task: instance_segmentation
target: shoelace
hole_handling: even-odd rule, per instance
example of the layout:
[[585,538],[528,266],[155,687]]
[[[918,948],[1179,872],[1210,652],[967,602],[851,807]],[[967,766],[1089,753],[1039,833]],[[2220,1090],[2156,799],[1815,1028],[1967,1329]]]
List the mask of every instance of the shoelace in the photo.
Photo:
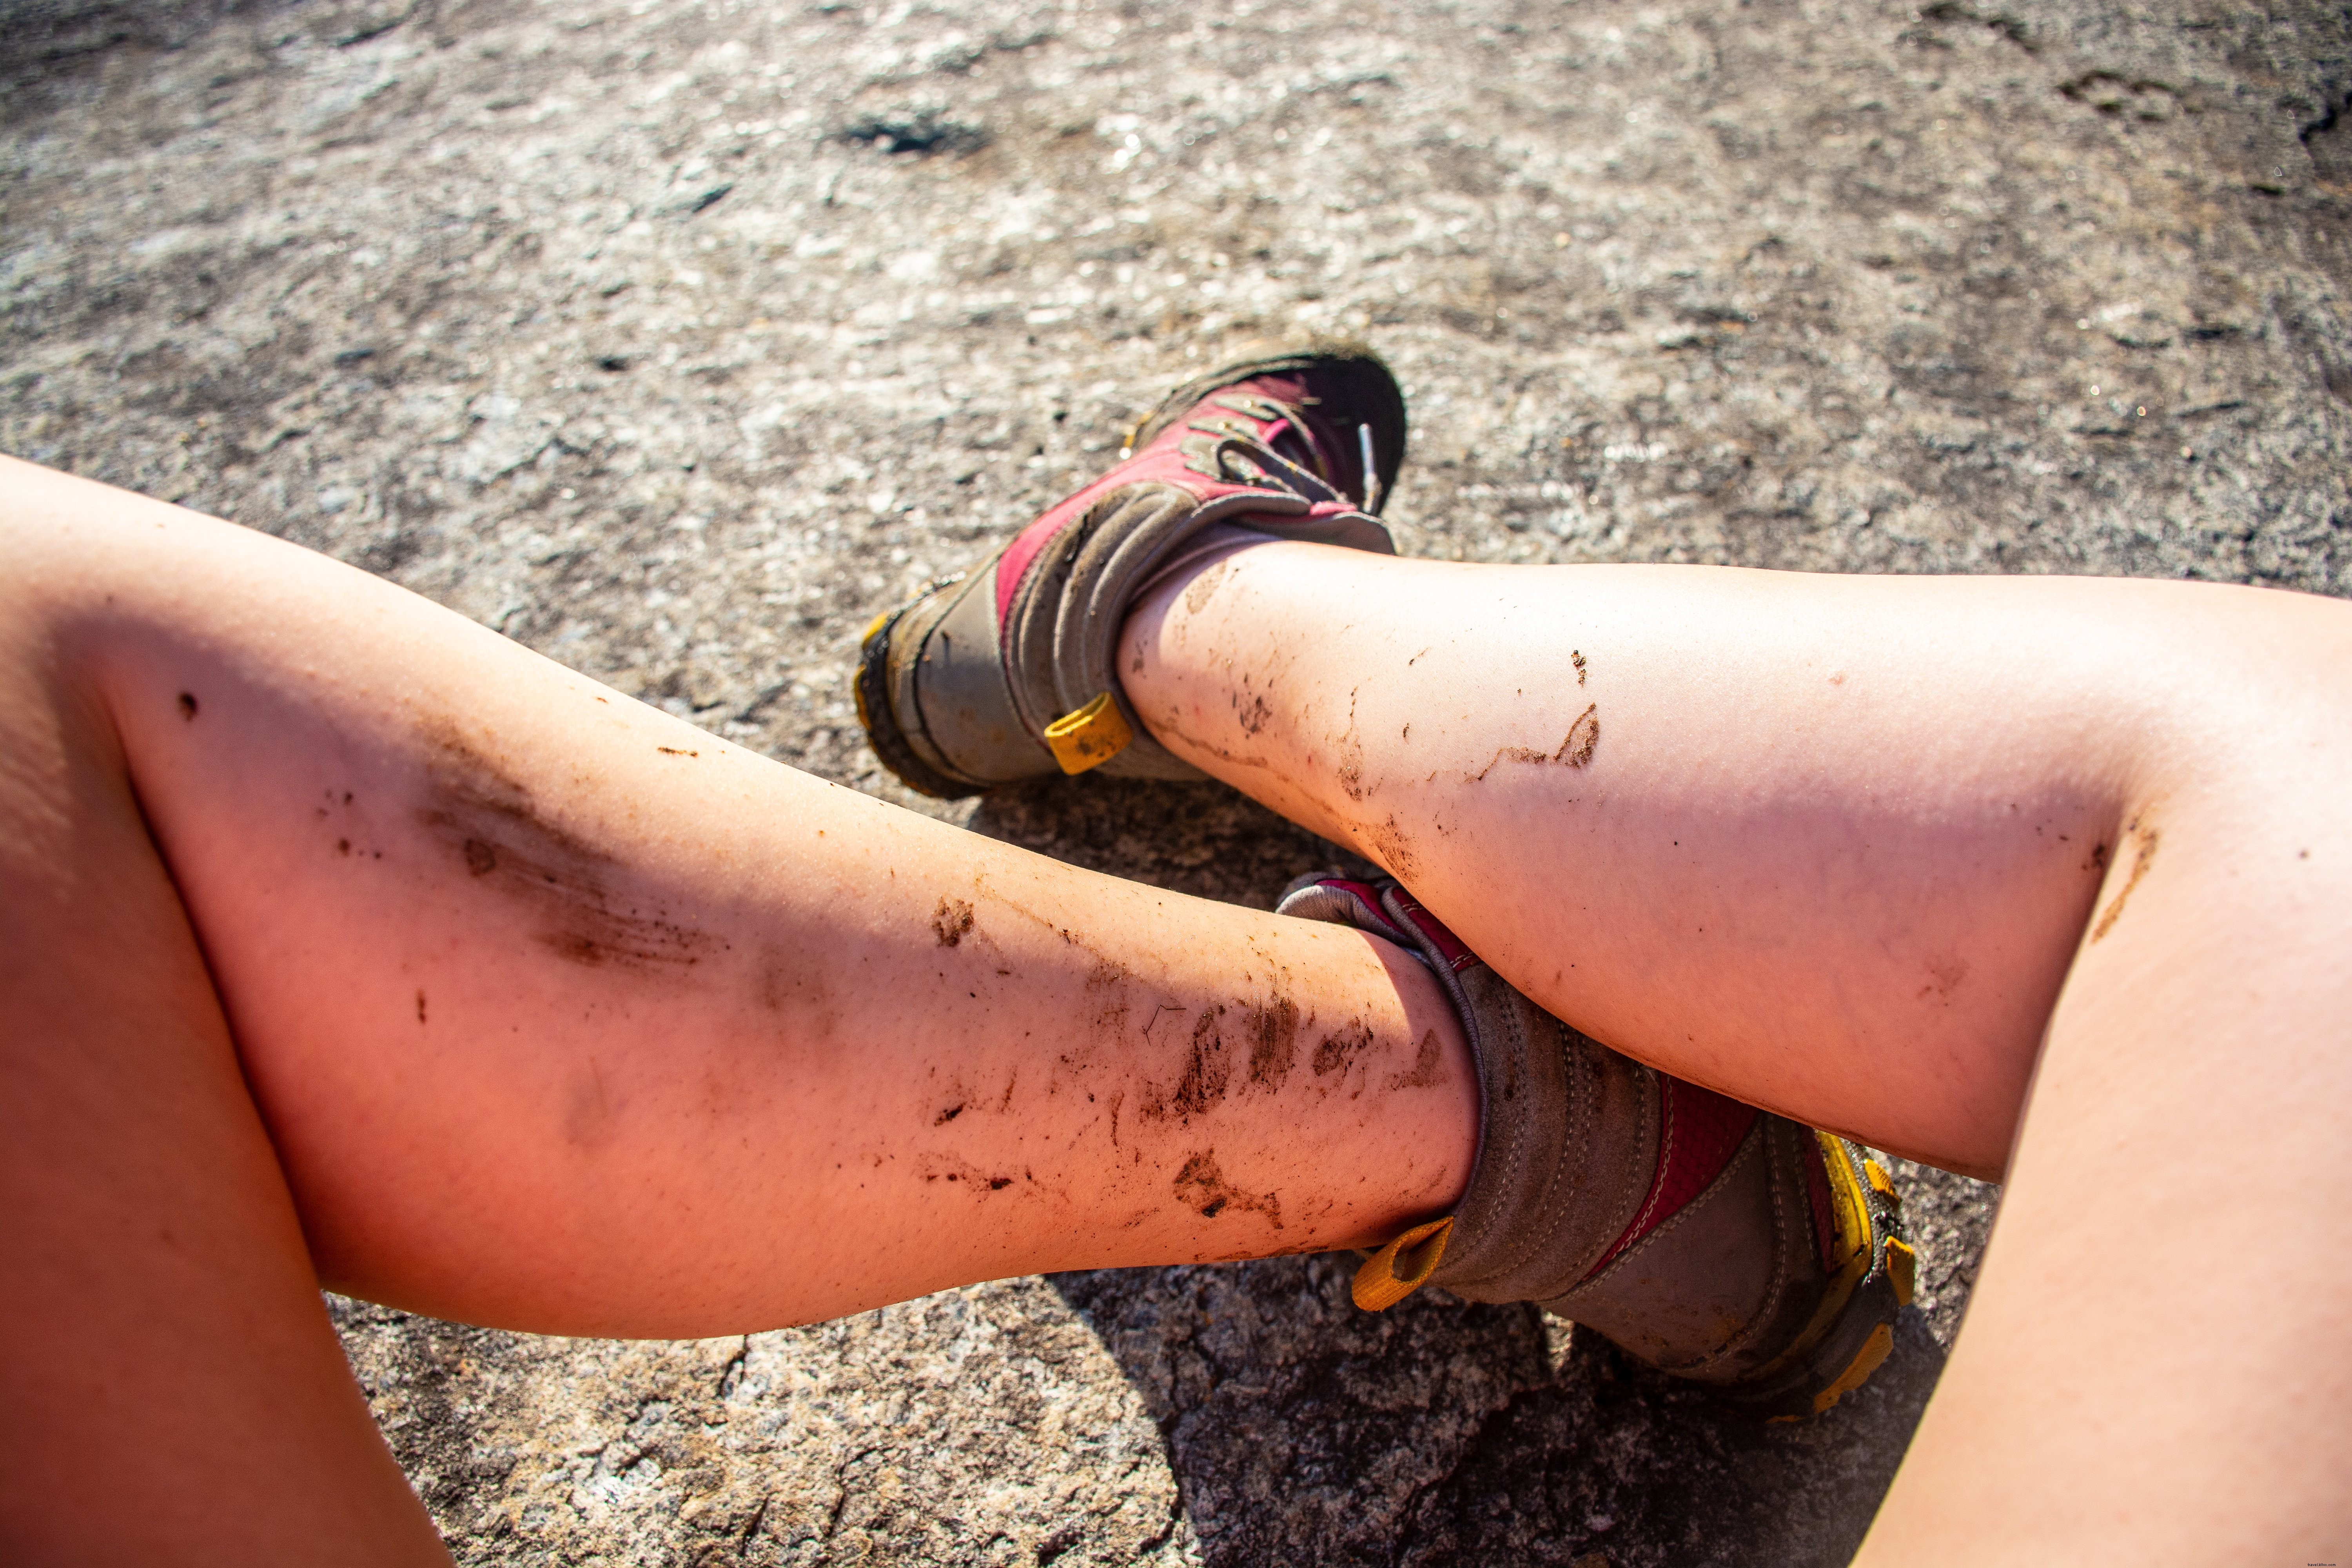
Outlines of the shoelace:
[[[1356,505],[1339,488],[1333,465],[1300,406],[1263,395],[1221,395],[1213,400],[1219,406],[1266,426],[1259,431],[1232,420],[1192,421],[1186,429],[1212,439],[1205,450],[1188,448],[1187,454],[1208,463],[1217,478],[1234,482],[1275,483],[1307,500]],[[1381,493],[1371,432],[1368,424],[1356,426],[1365,494],[1360,508],[1369,512],[1377,510]],[[1305,465],[1282,452],[1276,446],[1286,435],[1306,458]]]

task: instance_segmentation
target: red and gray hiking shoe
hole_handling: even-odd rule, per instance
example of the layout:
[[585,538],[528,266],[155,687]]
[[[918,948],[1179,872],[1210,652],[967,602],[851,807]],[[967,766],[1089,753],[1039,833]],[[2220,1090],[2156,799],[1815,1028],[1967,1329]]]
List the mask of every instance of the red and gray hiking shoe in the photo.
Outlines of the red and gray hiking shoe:
[[1316,876],[1293,885],[1280,912],[1342,923],[1384,937],[1420,957],[1446,988],[1473,1046],[1482,1087],[1481,1141],[1467,1194],[1454,1215],[1410,1228],[1364,1263],[1353,1286],[1359,1306],[1381,1310],[1428,1282],[1475,1302],[1529,1300],[1607,1337],[1637,1359],[1777,1420],[1822,1412],[1867,1378],[1892,1351],[1894,1319],[1912,1300],[1916,1259],[1901,1237],[1897,1197],[1885,1171],[1855,1144],[1656,1072],[1568,1028],[1506,984],[1397,884]]
[[1034,521],[982,570],[940,584],[867,628],[854,686],[859,718],[880,761],[915,790],[952,799],[1022,780],[1103,766],[1113,775],[1190,779],[1202,776],[1145,733],[1113,670],[1124,611],[1156,579],[1203,552],[1202,531],[1223,522],[1268,535],[1391,553],[1388,532],[1376,520],[1404,455],[1405,416],[1402,395],[1382,361],[1360,345],[1323,342],[1247,356],[1174,389],[1136,428],[1118,466]]

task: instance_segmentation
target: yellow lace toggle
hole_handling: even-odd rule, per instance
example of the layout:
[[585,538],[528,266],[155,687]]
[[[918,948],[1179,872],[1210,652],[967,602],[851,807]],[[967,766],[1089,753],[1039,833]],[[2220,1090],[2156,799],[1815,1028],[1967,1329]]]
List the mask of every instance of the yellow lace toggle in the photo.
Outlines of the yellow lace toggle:
[[1906,1307],[1912,1304],[1916,1294],[1916,1255],[1914,1249],[1899,1238],[1888,1237],[1885,1249],[1886,1271],[1898,1305]]
[[1053,721],[1045,731],[1044,740],[1066,774],[1074,775],[1086,772],[1112,758],[1131,742],[1134,734],[1110,693],[1106,691],[1082,707]]
[[1412,1227],[1384,1247],[1360,1268],[1350,1290],[1355,1305],[1365,1310],[1381,1311],[1409,1296],[1429,1279],[1443,1258],[1454,1220],[1450,1216]]

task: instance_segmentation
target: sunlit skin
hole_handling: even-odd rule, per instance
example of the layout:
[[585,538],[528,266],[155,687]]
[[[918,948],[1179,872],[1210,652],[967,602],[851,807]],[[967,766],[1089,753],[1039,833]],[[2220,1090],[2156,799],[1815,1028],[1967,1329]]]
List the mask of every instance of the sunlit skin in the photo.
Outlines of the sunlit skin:
[[[1109,880],[938,825],[736,749],[352,569],[186,511],[0,459],[0,917],[7,947],[0,1145],[9,1202],[0,1528],[13,1561],[444,1561],[344,1368],[317,1286],[503,1327],[646,1336],[733,1332],[825,1317],[971,1280],[1045,1269],[1247,1257],[1375,1241],[1457,1199],[1475,1152],[1476,1092],[1459,1028],[1427,974],[1374,938]],[[1163,583],[1129,617],[1119,668],[1144,720],[1180,755],[1394,869],[1498,970],[1572,1023],[1659,1067],[1861,1139],[2011,1182],[1967,1328],[1864,1555],[1890,1563],[2307,1561],[2344,1536],[2352,1374],[2321,1354],[2347,1327],[2343,1181],[2320,1155],[2345,1132],[2352,810],[2344,803],[2352,611],[2284,593],[2090,581],[1819,578],[1677,568],[1475,568],[1268,543]]]
[[2009,1187],[1958,1347],[1862,1556],[1869,1563],[2211,1563],[2332,1559],[2352,1529],[2352,1373],[2312,1347],[2341,1343],[2352,1320],[2340,1147],[2352,1116],[2352,1053],[2345,1050],[2352,894],[2352,607],[2274,591],[2121,581],[1836,577],[1680,567],[1500,568],[1402,561],[1289,542],[1249,547],[1160,587],[1129,616],[1119,665],[1130,698],[1163,742],[1215,776],[1390,868],[1506,977],[1587,1032],[1670,1073]]

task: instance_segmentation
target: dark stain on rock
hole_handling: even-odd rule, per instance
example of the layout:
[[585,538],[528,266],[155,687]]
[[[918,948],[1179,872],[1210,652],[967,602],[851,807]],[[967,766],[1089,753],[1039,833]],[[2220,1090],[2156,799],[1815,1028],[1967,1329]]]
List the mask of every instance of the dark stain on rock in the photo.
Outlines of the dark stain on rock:
[[2128,898],[2150,868],[2158,847],[2160,834],[2154,825],[2137,816],[2126,825],[2126,835],[2136,839],[2133,862],[2122,888],[2100,915],[2092,931],[2091,940],[2095,943],[2109,934],[2124,910]]
[[1172,1186],[1181,1203],[1210,1219],[1231,1208],[1257,1213],[1265,1216],[1276,1230],[1283,1229],[1277,1194],[1253,1194],[1238,1191],[1225,1181],[1212,1149],[1191,1155],[1173,1180]]
[[183,715],[184,721],[192,721],[198,715],[200,709],[199,700],[191,692],[182,691],[177,698],[177,704]]
[[1465,782],[1481,782],[1496,764],[1506,762],[1537,764],[1561,763],[1580,769],[1591,763],[1601,733],[1596,704],[1590,704],[1575,720],[1557,750],[1549,753],[1528,746],[1501,746],[1484,768],[1475,774],[1465,774]]
[[1277,996],[1269,1005],[1249,1008],[1244,1022],[1251,1047],[1247,1074],[1249,1081],[1270,1092],[1278,1092],[1290,1072],[1296,1059],[1296,1042],[1300,1025],[1299,1008],[1289,998]]
[[941,897],[930,922],[940,946],[955,947],[974,929],[976,919],[973,906],[967,900]]
[[1442,1058],[1441,1043],[1433,1028],[1425,1032],[1419,1044],[1414,1065],[1410,1071],[1393,1076],[1389,1083],[1391,1089],[1428,1088],[1439,1086],[1446,1081]]
[[568,963],[674,974],[693,968],[718,944],[710,935],[669,919],[660,909],[634,904],[613,885],[626,869],[611,853],[569,830],[544,812],[527,785],[510,776],[449,721],[433,721],[422,727],[427,762],[426,799],[415,816],[463,863],[471,878],[489,883],[538,916],[535,940]]

